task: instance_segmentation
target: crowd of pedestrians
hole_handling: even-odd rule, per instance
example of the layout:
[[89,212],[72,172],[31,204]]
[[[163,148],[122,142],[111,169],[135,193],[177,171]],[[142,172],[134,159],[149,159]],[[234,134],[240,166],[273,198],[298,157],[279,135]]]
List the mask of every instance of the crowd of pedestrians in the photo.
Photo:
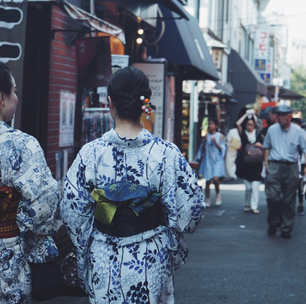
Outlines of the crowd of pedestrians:
[[[267,127],[259,129],[257,116],[253,110],[247,110],[245,114],[241,116],[234,126],[228,133],[224,140],[220,134],[218,144],[210,144],[205,150],[205,143],[209,143],[212,132],[218,134],[215,128],[216,122],[209,128],[209,132],[204,138],[200,150],[203,151],[199,174],[206,179],[206,199],[207,207],[211,206],[209,191],[210,181],[214,181],[217,193],[216,206],[220,196],[219,191],[219,179],[224,169],[219,168],[223,163],[219,159],[217,172],[207,167],[207,160],[223,157],[221,153],[221,147],[226,142],[225,171],[225,177],[232,179],[242,178],[245,185],[245,205],[243,211],[255,214],[261,214],[258,208],[259,198],[259,187],[262,182],[265,186],[268,211],[268,228],[267,233],[271,236],[276,234],[279,227],[283,238],[291,238],[291,234],[294,224],[294,218],[296,213],[300,215],[304,214],[303,197],[304,177],[306,173],[305,164],[306,142],[306,132],[302,128],[301,120],[297,118],[292,118],[292,108],[284,104],[269,110],[267,121]],[[299,204],[296,211],[296,202],[297,192]],[[215,172],[215,174],[206,174],[209,172]],[[216,175],[218,178],[216,183]]]

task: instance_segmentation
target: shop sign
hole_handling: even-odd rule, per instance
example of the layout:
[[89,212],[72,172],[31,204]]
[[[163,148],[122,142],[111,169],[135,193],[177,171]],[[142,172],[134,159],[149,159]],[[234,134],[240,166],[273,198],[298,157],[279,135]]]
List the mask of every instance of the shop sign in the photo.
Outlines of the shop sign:
[[84,89],[96,88],[100,87],[107,86],[111,75],[111,63],[110,42],[109,37],[89,37],[91,38],[76,39],[76,54],[78,74],[79,86]]
[[272,82],[273,60],[273,47],[269,47],[269,31],[264,29],[259,29],[256,34],[255,43],[255,59],[254,64],[255,70],[257,70],[261,78],[264,82],[266,84],[271,84]]
[[143,71],[147,76],[149,80],[151,91],[152,89],[151,102],[153,110],[149,121],[152,123],[152,130],[151,132],[155,135],[159,137],[163,137],[164,121],[164,114],[165,92],[165,81],[166,63],[154,63],[134,63],[133,65]]
[[[24,50],[25,45],[27,10],[27,1],[23,0],[17,1],[0,1],[0,61],[1,61],[7,64],[13,74],[19,91],[22,92],[23,72]],[[16,115],[19,116],[21,108],[20,105],[17,109]],[[21,96],[19,96],[19,103],[22,103]]]

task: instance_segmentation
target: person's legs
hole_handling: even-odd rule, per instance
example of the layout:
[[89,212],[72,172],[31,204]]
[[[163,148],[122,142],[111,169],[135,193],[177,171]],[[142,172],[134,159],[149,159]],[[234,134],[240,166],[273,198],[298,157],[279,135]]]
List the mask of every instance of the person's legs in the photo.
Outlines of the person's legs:
[[259,202],[259,191],[260,181],[253,181],[251,184],[251,189],[252,187],[251,194],[251,199],[250,203],[253,213],[258,214],[259,214],[258,206]]
[[283,165],[282,171],[281,175],[282,175],[283,182],[282,186],[283,196],[280,207],[281,207],[282,225],[281,229],[282,233],[282,236],[290,234],[293,228],[294,222],[295,213],[296,197],[296,191],[298,184],[299,180],[298,173],[298,164],[294,165]]
[[220,184],[219,177],[214,177],[213,180],[215,187],[216,193],[216,197],[215,204],[218,206],[222,204],[222,201],[220,193],[220,187],[219,189]]
[[206,181],[205,194],[205,202],[207,207],[210,207],[211,203],[210,198],[210,187],[211,181],[209,180],[210,181]]
[[272,162],[270,162],[268,168],[266,180],[265,185],[265,191],[267,200],[268,210],[268,215],[267,220],[269,225],[268,234],[273,236],[276,232],[277,228],[281,222],[280,204],[283,197],[282,190],[282,186],[280,173],[281,167],[280,169],[281,164]]
[[246,212],[250,211],[250,207],[251,193],[252,188],[251,187],[251,182],[247,180],[244,180],[245,188],[245,206],[244,211]]

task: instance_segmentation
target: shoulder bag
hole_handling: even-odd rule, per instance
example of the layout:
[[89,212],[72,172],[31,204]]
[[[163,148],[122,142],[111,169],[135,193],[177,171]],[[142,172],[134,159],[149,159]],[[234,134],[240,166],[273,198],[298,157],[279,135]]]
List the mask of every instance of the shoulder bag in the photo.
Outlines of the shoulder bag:
[[243,152],[243,159],[245,164],[250,166],[254,166],[262,164],[263,158],[263,149],[260,148],[255,146],[255,144],[247,144]]

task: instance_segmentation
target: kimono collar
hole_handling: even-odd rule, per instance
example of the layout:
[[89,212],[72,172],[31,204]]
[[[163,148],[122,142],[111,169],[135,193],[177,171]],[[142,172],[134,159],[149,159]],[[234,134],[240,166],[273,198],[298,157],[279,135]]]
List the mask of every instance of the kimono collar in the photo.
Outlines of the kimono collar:
[[3,121],[0,121],[0,135],[8,131],[11,131],[14,130]]
[[110,142],[115,145],[119,145],[122,147],[131,148],[135,148],[144,146],[149,143],[157,139],[156,138],[156,137],[149,132],[148,130],[144,129],[141,130],[135,138],[130,138],[122,137],[117,133],[116,133],[114,129],[111,129],[111,130],[103,135],[102,139],[106,141]]

